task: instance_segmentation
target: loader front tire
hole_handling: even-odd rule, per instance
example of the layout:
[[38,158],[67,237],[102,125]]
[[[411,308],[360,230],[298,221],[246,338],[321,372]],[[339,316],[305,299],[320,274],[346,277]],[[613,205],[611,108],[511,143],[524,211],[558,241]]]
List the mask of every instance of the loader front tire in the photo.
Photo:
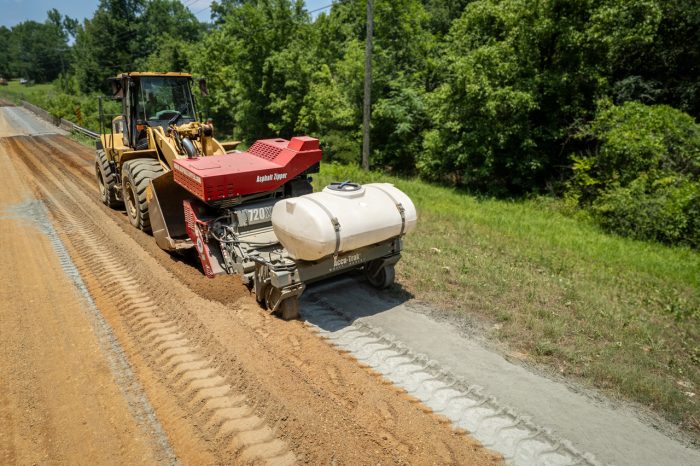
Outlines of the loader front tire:
[[147,233],[151,233],[151,227],[146,196],[146,191],[151,180],[161,175],[164,171],[159,161],[155,159],[136,159],[125,162],[122,169],[122,192],[127,215],[131,224],[135,227]]
[[95,171],[101,200],[106,205],[111,208],[121,207],[122,203],[120,199],[118,199],[115,187],[117,182],[116,175],[109,164],[104,150],[96,150]]

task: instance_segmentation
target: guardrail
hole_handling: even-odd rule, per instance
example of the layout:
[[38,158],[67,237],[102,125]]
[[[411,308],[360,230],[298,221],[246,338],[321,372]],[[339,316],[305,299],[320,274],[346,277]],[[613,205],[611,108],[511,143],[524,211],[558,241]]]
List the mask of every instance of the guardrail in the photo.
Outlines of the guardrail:
[[56,126],[60,126],[61,123],[60,118],[56,118],[47,111],[37,106],[26,101],[22,100],[21,103],[22,107],[26,108],[41,118],[50,123]]
[[72,130],[79,133],[84,135],[95,139],[99,138],[99,134],[86,128],[79,126],[75,124],[72,124]]
[[66,131],[72,132],[76,132],[95,139],[99,138],[99,134],[95,132],[64,119],[55,117],[45,110],[37,106],[26,101],[22,100],[21,105],[35,114],[39,117],[52,124]]

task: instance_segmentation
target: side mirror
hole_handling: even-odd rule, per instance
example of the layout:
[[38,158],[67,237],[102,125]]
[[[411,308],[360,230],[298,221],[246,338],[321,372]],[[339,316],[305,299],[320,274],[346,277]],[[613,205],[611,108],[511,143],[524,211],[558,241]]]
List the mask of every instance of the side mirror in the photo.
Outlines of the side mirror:
[[199,84],[200,94],[205,97],[209,95],[206,80],[205,78],[200,78],[198,81]]

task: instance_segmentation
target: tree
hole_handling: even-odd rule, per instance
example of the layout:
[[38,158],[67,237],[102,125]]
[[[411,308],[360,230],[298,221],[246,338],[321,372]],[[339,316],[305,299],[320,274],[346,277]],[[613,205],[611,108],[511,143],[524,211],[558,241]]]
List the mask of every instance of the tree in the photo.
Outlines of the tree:
[[448,33],[453,21],[461,16],[464,9],[471,0],[424,0],[423,2],[429,17],[429,23],[431,32],[441,38]]
[[607,47],[606,62],[610,68],[611,79],[614,84],[613,95],[618,103],[635,100],[651,103],[666,103],[683,110],[696,117],[700,117],[700,23],[700,3],[693,0],[646,0],[638,2],[604,2],[595,12],[590,33],[600,37]]
[[139,20],[142,29],[140,34],[144,39],[143,51],[141,56],[135,60],[135,69],[145,69],[155,71],[189,71],[189,56],[191,52],[192,45],[200,39],[204,30],[203,26],[197,19],[179,0],[150,0],[146,3],[144,11]]
[[[427,26],[428,15],[418,0],[402,0],[394,2],[375,1],[375,18],[372,99],[373,104],[371,136],[372,142],[371,165],[377,167],[389,168],[408,173],[414,172],[414,157],[420,150],[422,133],[428,121],[425,111],[424,99],[431,53],[434,49],[434,39]],[[334,5],[329,14],[321,14],[313,25],[319,36],[318,47],[314,53],[319,62],[326,65],[322,73],[314,73],[310,90],[320,94],[307,97],[301,112],[303,116],[301,127],[308,125],[319,130],[322,139],[327,138],[324,148],[330,157],[355,162],[360,160],[360,147],[357,140],[362,121],[364,47],[366,18],[364,2],[339,2]],[[323,115],[324,104],[329,108],[343,110]]]
[[144,9],[145,0],[101,0],[93,17],[85,22],[78,30],[73,50],[73,71],[80,86],[80,91],[87,92],[94,91],[101,88],[106,89],[105,79],[119,72],[129,71],[133,68],[135,60],[146,55],[146,46],[142,28],[139,19]]
[[431,95],[429,112],[433,117],[433,129],[425,133],[424,152],[419,160],[419,170],[426,176],[500,194],[516,194],[545,188],[548,184],[567,175],[568,155],[578,149],[572,136],[580,123],[591,119],[595,110],[595,100],[611,92],[620,63],[652,43],[661,17],[655,0],[630,3],[618,0],[532,2],[523,0],[478,0],[468,4],[460,18],[455,21],[442,46],[442,54],[438,61],[437,74],[442,77],[442,83]]
[[[304,9],[302,1],[276,0],[272,1],[238,1],[224,2],[215,8],[218,23],[215,29],[201,42],[192,56],[193,71],[210,78],[212,94],[207,103],[219,129],[232,130],[236,137],[248,141],[270,136],[271,132],[288,131],[294,127],[288,116],[299,112],[291,107],[298,106],[298,102],[279,103],[292,88],[299,101],[306,77],[297,75],[282,76],[276,69],[281,65],[279,53],[297,62],[309,55],[300,50],[306,46],[304,33],[310,32],[303,26],[311,21]],[[303,71],[303,66],[289,65],[296,71]],[[294,84],[291,80],[301,83],[302,88]]]
[[361,83],[363,50],[360,43],[355,42],[354,53],[347,53],[344,62],[336,65],[335,75],[327,64],[321,64],[318,70],[312,74],[308,93],[304,98],[296,128],[298,130],[319,137],[326,159],[349,163],[358,163],[362,138],[359,123],[361,107],[354,104],[350,97],[345,84],[349,82]]
[[6,78],[11,77],[11,61],[12,57],[11,52],[11,30],[4,26],[0,26],[0,76]]
[[463,15],[454,24],[447,38],[439,65],[439,72],[445,77],[443,83],[429,96],[430,112],[433,116],[433,129],[426,132],[424,144],[425,152],[419,157],[418,168],[424,176],[478,189],[502,193],[527,186],[543,164],[542,158],[547,156],[538,146],[533,121],[538,105],[537,65],[541,62],[536,41],[524,40],[526,35],[536,35],[537,12],[525,1],[496,2],[492,1],[477,1],[468,5]]
[[582,129],[577,136],[590,142],[589,150],[574,157],[574,175],[569,184],[568,198],[582,206],[590,208],[602,226],[623,235],[672,243],[683,243],[700,248],[700,127],[691,116],[665,105],[647,105],[637,102],[628,102],[619,106],[612,105],[608,99],[600,103],[596,118]]
[[8,74],[42,82],[54,80],[68,66],[68,59],[67,36],[63,27],[61,15],[55,10],[51,10],[48,14],[47,22],[41,23],[33,21],[27,21],[20,23],[12,28],[9,34],[5,33],[5,38],[7,45],[4,49],[8,57],[6,64]]
[[429,17],[420,0],[377,1],[375,13],[375,40],[373,89],[372,136],[373,145],[372,166],[391,168],[395,171],[411,174],[415,172],[415,159],[421,150],[423,132],[426,130],[429,120],[426,113],[425,100],[432,54],[435,49],[435,40],[429,29]]

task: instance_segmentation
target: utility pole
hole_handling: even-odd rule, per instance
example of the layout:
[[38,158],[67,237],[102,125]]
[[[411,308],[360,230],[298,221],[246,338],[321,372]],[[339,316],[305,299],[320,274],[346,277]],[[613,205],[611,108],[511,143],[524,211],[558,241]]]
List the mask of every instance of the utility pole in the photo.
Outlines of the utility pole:
[[372,49],[373,27],[373,0],[367,0],[367,15],[366,36],[365,59],[364,94],[363,117],[363,138],[362,161],[362,167],[365,171],[369,170],[370,136],[371,97]]

